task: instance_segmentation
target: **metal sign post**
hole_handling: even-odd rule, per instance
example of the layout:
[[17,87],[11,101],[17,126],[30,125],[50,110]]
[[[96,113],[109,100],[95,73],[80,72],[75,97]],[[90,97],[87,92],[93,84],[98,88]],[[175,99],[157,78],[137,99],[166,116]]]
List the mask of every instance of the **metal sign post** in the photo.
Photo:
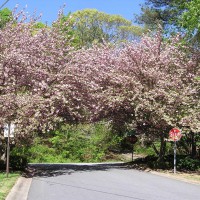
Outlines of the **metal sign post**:
[[133,144],[132,153],[132,163],[133,161],[134,150],[134,146]]
[[176,174],[176,141],[174,141],[174,174]]
[[7,152],[6,167],[6,176],[8,179],[9,171],[9,163],[10,149],[10,128],[11,124],[9,122],[8,125],[8,131],[7,146]]
[[134,148],[134,144],[137,142],[138,138],[134,135],[130,135],[126,137],[126,140],[133,145],[132,148],[132,162],[133,162]]
[[6,164],[6,177],[8,177],[9,173],[9,166],[10,150],[10,138],[13,138],[14,137],[14,133],[15,125],[10,122],[4,125],[4,137],[7,138],[7,149]]

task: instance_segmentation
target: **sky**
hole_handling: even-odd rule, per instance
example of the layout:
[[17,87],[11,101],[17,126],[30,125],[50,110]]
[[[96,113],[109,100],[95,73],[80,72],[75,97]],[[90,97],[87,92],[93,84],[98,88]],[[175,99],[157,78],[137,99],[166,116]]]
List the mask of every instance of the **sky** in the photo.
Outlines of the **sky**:
[[[27,6],[26,10],[29,14],[34,13],[35,10],[38,15],[42,12],[42,18],[41,20],[45,23],[51,24],[57,17],[58,12],[65,4],[65,14],[79,10],[85,9],[88,8],[94,8],[100,11],[107,12],[105,13],[112,14],[116,14],[120,15],[129,20],[133,20],[134,16],[134,14],[139,14],[140,12],[140,4],[144,3],[145,0],[9,0],[9,2],[3,8],[7,7],[12,10],[13,10],[16,5],[19,4],[18,9],[19,11]],[[0,5],[4,3],[7,0],[0,0]]]

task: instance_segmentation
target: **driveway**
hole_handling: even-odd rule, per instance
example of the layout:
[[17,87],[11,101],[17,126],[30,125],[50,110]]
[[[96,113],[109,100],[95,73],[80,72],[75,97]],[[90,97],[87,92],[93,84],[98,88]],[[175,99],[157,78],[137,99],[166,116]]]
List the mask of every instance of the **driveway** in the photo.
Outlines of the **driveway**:
[[122,167],[111,167],[113,168],[104,167],[98,168],[94,167],[92,168],[71,169],[59,170],[51,170],[41,171],[34,176],[31,185],[28,196],[28,200],[130,200],[180,200],[195,200],[200,199],[200,185],[196,185],[152,174],[131,169],[127,169]]

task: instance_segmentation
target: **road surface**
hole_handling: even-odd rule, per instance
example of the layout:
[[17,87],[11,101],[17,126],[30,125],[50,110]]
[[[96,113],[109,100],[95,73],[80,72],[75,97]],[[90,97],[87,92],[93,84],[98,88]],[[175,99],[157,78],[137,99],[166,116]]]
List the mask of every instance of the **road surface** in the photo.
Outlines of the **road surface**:
[[152,174],[131,169],[119,168],[103,168],[101,169],[63,170],[51,171],[47,171],[35,176],[32,181],[28,196],[28,200],[196,200],[200,199],[200,185],[196,185]]

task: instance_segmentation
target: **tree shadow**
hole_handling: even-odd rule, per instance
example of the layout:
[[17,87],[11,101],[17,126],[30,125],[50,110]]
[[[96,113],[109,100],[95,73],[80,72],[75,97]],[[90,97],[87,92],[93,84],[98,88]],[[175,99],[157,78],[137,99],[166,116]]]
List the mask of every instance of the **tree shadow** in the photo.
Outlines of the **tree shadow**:
[[70,175],[74,173],[81,172],[101,171],[107,171],[110,169],[119,169],[126,168],[127,170],[127,163],[114,163],[110,164],[30,164],[26,169],[23,175],[23,177],[29,178],[38,177],[44,177],[42,178],[49,177],[53,177],[63,175]]

